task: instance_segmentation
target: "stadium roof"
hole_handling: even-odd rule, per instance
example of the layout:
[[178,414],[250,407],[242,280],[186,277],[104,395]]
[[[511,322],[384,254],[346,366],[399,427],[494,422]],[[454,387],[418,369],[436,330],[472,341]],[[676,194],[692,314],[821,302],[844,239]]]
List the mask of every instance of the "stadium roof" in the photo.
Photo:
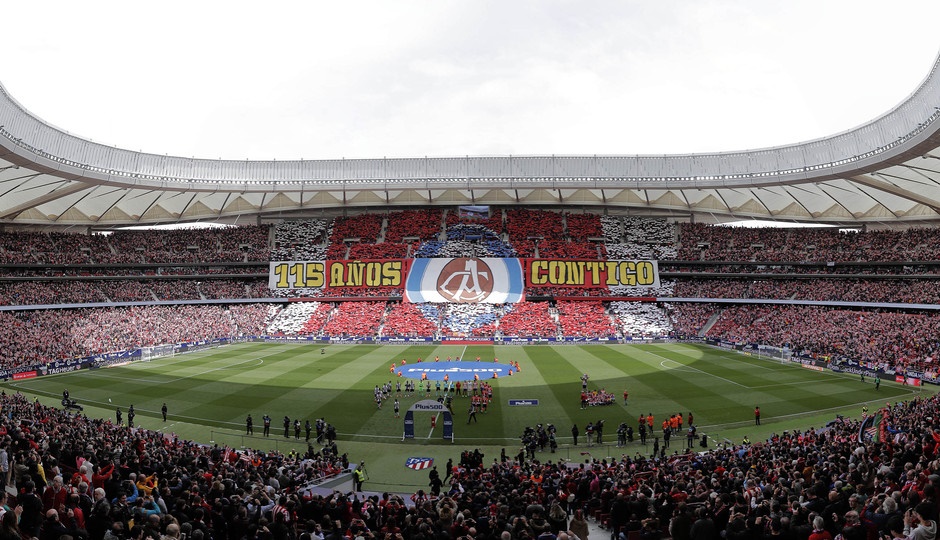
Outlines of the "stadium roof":
[[925,79],[902,103],[868,123],[822,139],[764,149],[706,154],[662,155],[478,156],[427,158],[290,161],[242,161],[189,158],[144,153],[103,145],[73,135],[34,116],[0,85],[0,224],[46,228],[91,227],[95,229],[194,222],[253,223],[263,219],[334,215],[340,212],[431,205],[518,205],[603,209],[612,214],[667,216],[698,221],[723,222],[752,219],[854,226],[894,227],[940,224],[940,79],[937,75],[939,56]]

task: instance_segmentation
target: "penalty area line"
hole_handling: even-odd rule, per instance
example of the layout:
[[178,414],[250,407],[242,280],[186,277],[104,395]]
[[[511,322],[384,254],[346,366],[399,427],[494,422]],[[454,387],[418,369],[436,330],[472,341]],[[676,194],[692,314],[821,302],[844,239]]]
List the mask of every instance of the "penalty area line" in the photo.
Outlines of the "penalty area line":
[[684,365],[682,363],[652,352],[646,351],[642,351],[648,354],[658,357],[665,361],[669,361],[674,362],[686,369],[719,379],[742,388],[751,389],[750,387],[729,379],[703,371],[693,367]]

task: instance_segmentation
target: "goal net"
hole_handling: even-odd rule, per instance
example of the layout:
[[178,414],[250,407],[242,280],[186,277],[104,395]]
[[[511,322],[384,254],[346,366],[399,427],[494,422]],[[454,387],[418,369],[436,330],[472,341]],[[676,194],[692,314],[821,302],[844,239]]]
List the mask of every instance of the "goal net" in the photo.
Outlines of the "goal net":
[[764,357],[778,360],[782,363],[789,362],[792,356],[792,351],[788,348],[781,348],[764,345],[758,345],[757,352],[758,357]]
[[141,355],[140,359],[143,361],[149,361],[153,359],[164,357],[173,357],[175,354],[175,346],[172,344],[162,344],[164,345],[150,346],[141,348]]

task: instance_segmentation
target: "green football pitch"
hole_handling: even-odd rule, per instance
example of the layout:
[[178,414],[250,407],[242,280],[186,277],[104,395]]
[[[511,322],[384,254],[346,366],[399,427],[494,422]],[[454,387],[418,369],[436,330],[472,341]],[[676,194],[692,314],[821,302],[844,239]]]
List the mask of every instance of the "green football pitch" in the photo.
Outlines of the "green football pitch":
[[[283,437],[283,416],[304,420],[322,418],[337,428],[339,453],[347,453],[352,461],[365,461],[369,477],[366,490],[412,491],[427,485],[427,472],[404,467],[407,457],[431,457],[441,469],[450,457],[457,461],[462,450],[480,448],[488,463],[504,449],[510,457],[519,452],[521,435],[527,426],[554,424],[558,431],[559,450],[539,452],[539,460],[579,460],[652,453],[652,444],[628,443],[626,447],[616,447],[616,428],[623,421],[635,427],[639,414],[654,414],[657,428],[672,413],[693,414],[700,433],[707,434],[709,446],[743,439],[759,440],[782,430],[819,427],[841,415],[858,417],[864,404],[872,408],[934,390],[906,387],[886,382],[876,392],[872,380],[855,375],[813,371],[800,366],[719,349],[686,344],[515,346],[400,346],[245,343],[133,364],[4,383],[4,389],[35,396],[48,405],[60,405],[62,391],[67,388],[89,416],[114,419],[114,408],[136,407],[136,424],[204,443],[290,452],[307,450],[304,438]],[[454,442],[442,440],[442,420],[431,430],[431,412],[415,412],[415,439],[402,440],[404,411],[425,394],[401,398],[402,418],[394,418],[390,399],[378,410],[373,398],[374,386],[399,380],[389,372],[390,365],[403,359],[461,357],[492,361],[495,354],[501,362],[516,361],[522,369],[518,374],[493,380],[494,396],[486,414],[478,414],[478,422],[467,425],[468,398],[454,400]],[[604,444],[572,446],[571,427],[604,420]],[[589,389],[613,392],[617,403],[580,409],[581,374],[589,374]],[[261,417],[266,414],[273,418],[271,437],[261,437]],[[255,436],[245,436],[245,419],[249,413],[254,417]],[[685,437],[674,438],[669,452],[685,450]],[[753,407],[761,406],[762,426],[754,425]],[[169,419],[164,423],[159,412],[164,402],[169,409]],[[518,399],[538,405],[510,406],[508,401]],[[623,390],[629,391],[629,403],[623,405]]]

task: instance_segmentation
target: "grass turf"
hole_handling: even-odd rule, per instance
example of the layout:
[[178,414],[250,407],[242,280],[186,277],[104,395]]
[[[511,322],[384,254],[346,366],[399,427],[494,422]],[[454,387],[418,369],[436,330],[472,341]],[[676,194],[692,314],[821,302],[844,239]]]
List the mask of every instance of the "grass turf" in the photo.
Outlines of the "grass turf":
[[[457,461],[461,450],[480,448],[490,461],[504,449],[510,457],[519,451],[519,437],[526,426],[553,423],[558,429],[558,453],[540,453],[539,459],[585,459],[650,453],[653,447],[636,442],[615,448],[617,424],[626,422],[635,427],[638,415],[654,413],[658,434],[661,421],[673,413],[693,413],[700,432],[708,435],[711,447],[727,439],[738,443],[745,434],[757,441],[776,431],[820,426],[837,415],[858,416],[864,403],[875,409],[883,402],[908,398],[923,390],[885,382],[877,392],[870,379],[863,383],[858,376],[802,369],[799,365],[741,355],[736,352],[686,344],[523,346],[412,346],[328,345],[322,355],[320,345],[247,343],[123,366],[4,383],[5,389],[35,395],[48,404],[58,404],[64,388],[85,407],[85,415],[114,418],[114,408],[135,405],[138,426],[162,430],[204,443],[286,451],[307,449],[303,439],[283,438],[283,417],[315,420],[321,417],[337,427],[339,452],[347,452],[353,461],[365,460],[370,477],[365,489],[408,491],[427,486],[427,473],[403,467],[406,457],[432,457],[441,468],[450,457]],[[442,441],[442,421],[432,433],[429,413],[415,413],[415,440],[402,441],[404,410],[425,395],[401,398],[402,418],[394,419],[390,400],[377,410],[372,396],[375,385],[399,380],[388,371],[391,362],[457,356],[491,361],[497,354],[501,362],[519,361],[521,373],[494,381],[494,400],[476,424],[466,425],[468,399],[457,399],[453,405],[455,442]],[[579,409],[580,375],[590,374],[589,389],[605,389],[616,396],[616,404]],[[605,445],[584,446],[583,431],[586,423],[605,420]],[[263,414],[272,416],[272,437],[260,437]],[[508,407],[508,399],[538,400],[538,406]],[[254,416],[255,437],[244,436],[245,417]],[[572,446],[570,429],[575,423],[581,432],[581,446]],[[685,448],[685,437],[674,438],[669,452]],[[753,406],[761,406],[762,426],[754,426]],[[168,422],[161,422],[160,408],[165,401],[169,410]],[[625,407],[621,395],[626,388],[631,396]]]

